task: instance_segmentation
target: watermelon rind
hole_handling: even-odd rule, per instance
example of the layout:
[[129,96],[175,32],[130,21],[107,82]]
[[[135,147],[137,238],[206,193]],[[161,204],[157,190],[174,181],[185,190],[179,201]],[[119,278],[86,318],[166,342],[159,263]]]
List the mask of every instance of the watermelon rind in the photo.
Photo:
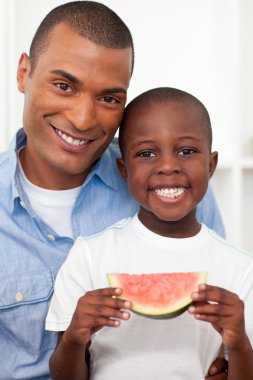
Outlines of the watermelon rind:
[[[179,300],[172,306],[165,308],[161,309],[157,307],[146,305],[140,305],[135,301],[133,304],[132,312],[141,316],[142,316],[154,319],[167,319],[174,318],[180,315],[185,312],[192,303],[193,302],[191,298],[191,293],[197,289],[198,284],[205,283],[207,279],[207,272],[193,272],[198,274],[198,280],[195,288],[191,290],[190,294],[187,294]],[[107,273],[107,277],[110,287],[122,287],[119,280],[119,276],[123,273]],[[124,289],[123,294],[118,298],[125,299],[124,294]],[[159,275],[157,272],[153,275]],[[189,274],[193,274],[190,271]]]

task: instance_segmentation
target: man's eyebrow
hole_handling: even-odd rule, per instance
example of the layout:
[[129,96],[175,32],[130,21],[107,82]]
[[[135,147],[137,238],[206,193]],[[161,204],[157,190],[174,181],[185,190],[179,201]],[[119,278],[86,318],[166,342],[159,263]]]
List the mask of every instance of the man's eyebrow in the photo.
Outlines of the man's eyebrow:
[[127,90],[125,88],[121,87],[117,87],[113,88],[106,88],[101,90],[101,93],[109,94],[118,93],[122,93],[126,94],[127,92]]
[[63,70],[57,69],[55,70],[51,70],[50,73],[55,74],[64,78],[68,80],[74,84],[79,85],[81,84],[81,82],[78,78],[71,74]]
[[[57,69],[53,70],[51,70],[50,73],[55,74],[64,78],[77,85],[81,85],[81,81],[78,78],[71,74],[63,70]],[[107,94],[120,93],[126,94],[127,92],[127,90],[125,88],[121,87],[114,87],[112,88],[105,88],[101,90],[101,93]]]

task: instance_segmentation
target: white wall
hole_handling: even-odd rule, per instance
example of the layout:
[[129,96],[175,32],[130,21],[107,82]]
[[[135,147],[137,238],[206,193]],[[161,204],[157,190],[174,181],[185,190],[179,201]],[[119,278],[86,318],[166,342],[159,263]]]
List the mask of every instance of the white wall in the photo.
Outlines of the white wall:
[[[244,234],[242,224],[245,214],[241,210],[253,209],[251,193],[244,193],[242,182],[248,187],[253,186],[253,165],[251,161],[253,154],[253,109],[252,105],[253,85],[253,46],[252,42],[253,30],[253,0],[105,0],[101,0],[107,5],[116,11],[126,23],[132,32],[135,43],[136,57],[135,69],[129,92],[129,100],[141,92],[152,87],[163,86],[173,86],[191,92],[202,100],[209,110],[213,126],[214,136],[214,149],[218,150],[220,155],[220,168],[214,181],[217,197],[224,217],[229,239],[253,251],[253,243],[250,234]],[[22,124],[22,95],[16,91],[16,68],[19,56],[22,51],[28,51],[32,37],[39,23],[48,11],[64,2],[57,0],[0,0],[0,47],[3,52],[0,69],[1,80],[0,97],[1,107],[0,150],[5,149],[12,135]],[[246,173],[241,165],[237,172],[233,172],[234,163],[239,162],[247,156],[249,169]],[[252,222],[252,216],[247,212],[247,225]],[[237,207],[233,204],[238,197],[240,198]],[[222,178],[227,178],[226,187]],[[243,203],[243,197],[249,201]]]

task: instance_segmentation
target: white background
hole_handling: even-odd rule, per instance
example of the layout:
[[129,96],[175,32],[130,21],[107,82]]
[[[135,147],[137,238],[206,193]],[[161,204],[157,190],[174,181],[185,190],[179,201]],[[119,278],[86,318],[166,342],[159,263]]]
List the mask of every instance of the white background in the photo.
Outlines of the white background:
[[[253,0],[104,0],[100,1],[115,10],[130,28],[135,44],[136,59],[134,72],[129,91],[128,100],[147,89],[159,86],[167,86],[176,87],[190,92],[199,98],[209,110],[214,132],[214,149],[219,151],[219,167],[213,182],[216,194],[225,222],[228,238],[233,242],[253,251],[253,240],[251,236],[251,227],[253,219],[253,197],[250,190],[253,189],[253,109],[252,105],[253,91]],[[17,129],[22,126],[22,113],[23,97],[16,89],[16,70],[19,57],[22,51],[28,51],[33,36],[38,25],[47,12],[64,1],[54,0],[0,0],[0,47],[1,51],[0,70],[0,102],[1,106],[0,119],[0,151],[4,150]]]

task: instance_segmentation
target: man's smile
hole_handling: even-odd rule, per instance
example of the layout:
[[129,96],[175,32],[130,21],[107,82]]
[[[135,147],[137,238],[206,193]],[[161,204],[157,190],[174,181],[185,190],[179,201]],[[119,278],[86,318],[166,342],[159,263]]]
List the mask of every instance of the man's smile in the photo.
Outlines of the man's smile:
[[66,142],[71,145],[78,146],[80,146],[86,144],[91,140],[86,139],[82,139],[82,140],[76,138],[76,139],[58,129],[54,128],[57,134]]

